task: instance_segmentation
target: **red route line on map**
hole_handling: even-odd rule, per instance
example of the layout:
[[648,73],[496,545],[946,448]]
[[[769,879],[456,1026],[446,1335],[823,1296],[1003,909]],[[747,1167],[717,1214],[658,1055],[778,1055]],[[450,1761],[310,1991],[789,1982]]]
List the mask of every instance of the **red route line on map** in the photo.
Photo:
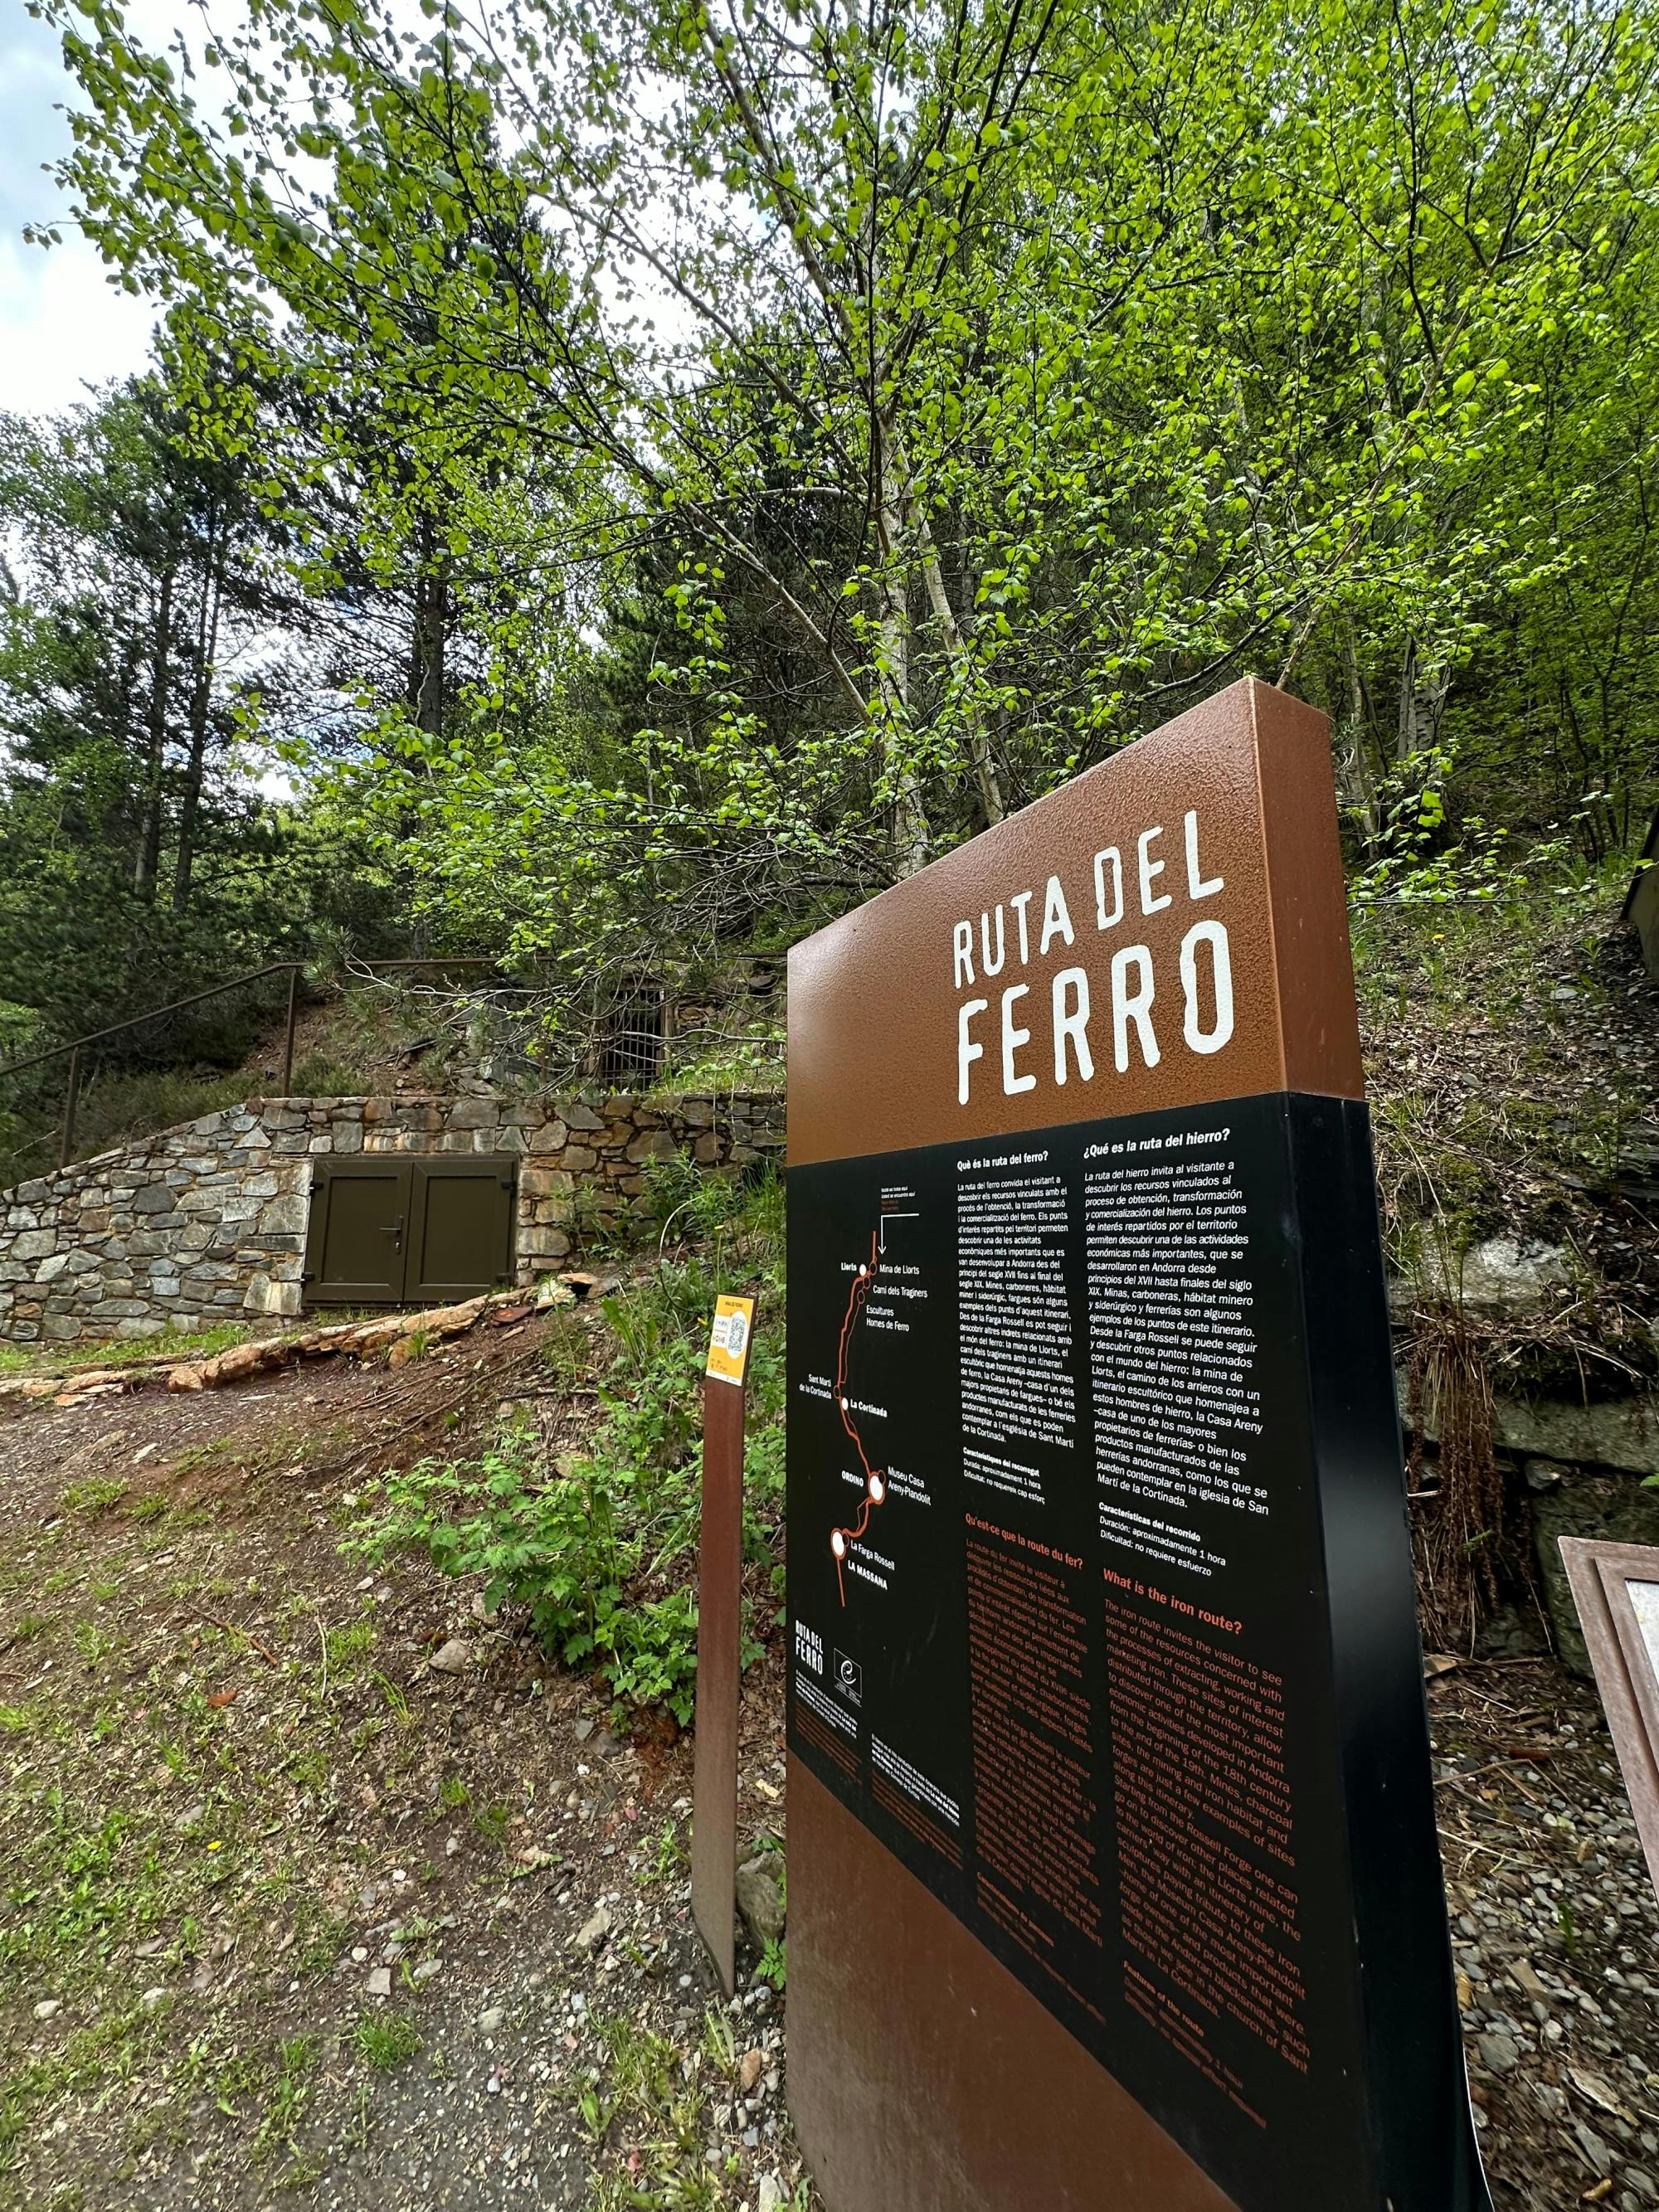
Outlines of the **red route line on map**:
[[856,1525],[832,1530],[831,1547],[836,1561],[841,1603],[845,1607],[844,1553],[836,1553],[833,1539],[837,1534],[846,1539],[848,1550],[865,1535],[873,1508],[882,1501],[873,1496],[870,1485],[884,1479],[884,1471],[871,1468],[860,1436],[848,1410],[846,1395],[850,1335],[859,1312],[878,1271],[877,1232],[872,1231],[869,1267],[854,1277],[839,1339],[836,1395],[845,1431],[854,1443],[866,1480],[861,1514]]

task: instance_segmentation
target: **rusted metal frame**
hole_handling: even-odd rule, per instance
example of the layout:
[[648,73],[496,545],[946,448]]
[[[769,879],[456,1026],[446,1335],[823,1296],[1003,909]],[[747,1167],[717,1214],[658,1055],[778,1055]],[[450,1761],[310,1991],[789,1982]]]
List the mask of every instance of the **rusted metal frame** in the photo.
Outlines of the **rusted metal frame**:
[[297,1012],[297,989],[300,970],[297,965],[290,969],[286,1018],[282,1094],[285,1097],[291,1095]]
[[59,1170],[68,1167],[71,1155],[80,1080],[81,1047],[77,1044],[70,1048],[69,1073],[60,1144]]
[[[1306,1112],[1351,1125],[1364,1096],[1326,725],[1300,703],[1251,684],[1234,688],[951,854],[790,952],[790,1172],[942,1144],[994,1140],[1040,1127],[1025,1100],[996,1089],[988,1048],[969,1112],[957,1009],[945,994],[955,927],[1025,884],[1076,880],[1087,911],[1108,895],[1091,878],[1103,849],[1202,805],[1210,869],[1229,891],[1237,1036],[1200,1066],[1170,1052],[1093,1098],[1081,1081],[1054,1098],[1052,1124],[1301,1093]],[[790,2109],[809,2165],[834,2212],[1021,2212],[1090,2206],[1108,2212],[1239,2212],[1194,2131],[1178,2142],[1048,2003],[868,1826],[807,1759],[792,1712],[788,1771]],[[1344,1607],[1334,1611],[1336,1790],[1350,1838],[1373,1835],[1361,1888],[1374,1963],[1360,2024],[1370,2069],[1397,2090],[1376,2130],[1356,2124],[1351,2141],[1387,2151],[1391,2202],[1430,2212],[1487,2208],[1464,2083],[1432,1824],[1426,1735],[1386,1356],[1378,1264],[1353,1323],[1366,1347],[1368,1413],[1352,1413],[1345,1369],[1318,1401],[1342,1541],[1324,1554],[1344,1569]],[[806,1423],[791,1420],[791,1614],[799,1626],[799,1567],[824,1531],[799,1526]],[[1153,910],[1144,892],[1135,933],[1171,969],[1182,909]],[[1069,960],[1094,973],[1094,1005],[1105,1004],[1111,939],[1085,925]],[[1372,1757],[1381,1698],[1410,1716],[1396,1755]],[[1373,1552],[1385,1614],[1349,1601]],[[1184,2116],[1207,2124],[1225,2109],[1194,2075],[1198,2097]],[[1328,1268],[1346,1249],[1331,1244],[1314,1287],[1330,1305]],[[1391,1903],[1404,1863],[1415,1905],[1406,1914]],[[1271,2193],[1274,2207],[1360,2197]],[[1407,2014],[1411,2035],[1389,2039],[1383,2026]],[[1348,1178],[1351,1216],[1370,1195]]]
[[1659,1893],[1659,1691],[1626,1586],[1629,1581],[1659,1581],[1659,1547],[1622,1544],[1606,1540],[1561,1538],[1559,1548],[1650,1877]]

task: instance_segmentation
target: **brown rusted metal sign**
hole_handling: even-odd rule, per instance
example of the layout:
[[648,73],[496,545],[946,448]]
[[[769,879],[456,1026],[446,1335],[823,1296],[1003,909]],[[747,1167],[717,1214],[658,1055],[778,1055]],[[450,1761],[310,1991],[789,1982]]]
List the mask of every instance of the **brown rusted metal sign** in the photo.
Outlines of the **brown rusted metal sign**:
[[1170,2212],[1478,2212],[1487,2204],[1468,2105],[1433,1819],[1426,1724],[1327,726],[1300,702],[1242,683],[799,946],[790,961],[789,1795],[791,2106],[830,2212],[1017,2212],[1025,2207]]
[[1651,1879],[1659,1893],[1659,1547],[1564,1537],[1559,1545]]
[[717,1303],[705,1373],[691,1884],[693,1916],[728,1996],[735,1989],[735,1891],[740,1652],[743,1475],[747,1371],[756,1303],[751,1297],[722,1296]]

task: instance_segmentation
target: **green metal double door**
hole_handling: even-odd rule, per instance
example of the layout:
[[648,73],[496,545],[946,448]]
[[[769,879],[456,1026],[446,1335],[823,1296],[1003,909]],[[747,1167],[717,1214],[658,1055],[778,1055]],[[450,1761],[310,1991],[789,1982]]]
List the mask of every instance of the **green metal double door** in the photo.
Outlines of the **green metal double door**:
[[430,1305],[453,1302],[512,1282],[517,1163],[508,1156],[359,1154],[318,1158],[314,1165],[305,1273],[307,1306]]

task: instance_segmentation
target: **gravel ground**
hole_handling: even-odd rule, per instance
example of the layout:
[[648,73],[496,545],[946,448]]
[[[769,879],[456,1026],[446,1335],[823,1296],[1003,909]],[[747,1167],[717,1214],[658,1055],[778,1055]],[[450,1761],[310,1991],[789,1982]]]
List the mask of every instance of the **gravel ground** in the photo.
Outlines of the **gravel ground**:
[[1548,1661],[1469,1666],[1432,1684],[1441,1833],[1462,2009],[1477,2121],[1498,2203],[1562,2208],[1579,2201],[1643,2212],[1659,2199],[1659,1912],[1595,1694]]

